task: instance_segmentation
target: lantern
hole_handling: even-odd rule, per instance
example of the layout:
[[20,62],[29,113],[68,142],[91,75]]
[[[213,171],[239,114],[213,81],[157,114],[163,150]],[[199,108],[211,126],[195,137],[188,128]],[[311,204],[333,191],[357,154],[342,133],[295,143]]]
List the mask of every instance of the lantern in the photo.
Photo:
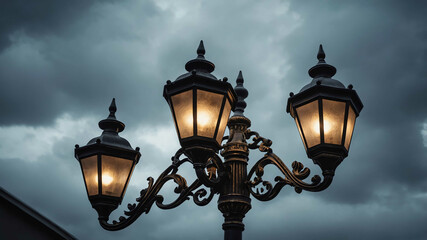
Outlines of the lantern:
[[336,68],[328,64],[324,61],[325,55],[322,45],[320,45],[317,57],[320,62],[309,70],[309,75],[313,78],[312,82],[302,88],[298,94],[291,93],[287,106],[287,110],[295,120],[298,129],[308,156],[325,170],[334,170],[345,157],[347,157],[355,124],[356,119],[363,107],[362,103],[356,92],[351,85],[347,88],[339,81],[331,78],[336,72]]
[[205,164],[210,154],[219,150],[231,110],[233,109],[237,98],[232,86],[226,81],[217,80],[211,73],[215,68],[214,64],[204,58],[205,51],[202,40],[197,50],[198,57],[186,63],[185,67],[188,72],[177,78],[174,82],[168,81],[164,88],[164,96],[170,107],[180,143],[187,155],[191,156],[193,162],[201,162]]
[[75,155],[80,164],[88,196],[93,208],[97,210],[100,219],[107,220],[111,212],[116,209],[122,200],[134,168],[138,162],[140,157],[139,148],[133,149],[127,140],[119,136],[118,133],[124,130],[125,126],[122,122],[116,120],[115,113],[117,109],[114,98],[109,108],[110,114],[108,118],[100,121],[99,126],[103,131],[101,136],[94,138],[88,142],[86,146],[80,147],[76,144]]

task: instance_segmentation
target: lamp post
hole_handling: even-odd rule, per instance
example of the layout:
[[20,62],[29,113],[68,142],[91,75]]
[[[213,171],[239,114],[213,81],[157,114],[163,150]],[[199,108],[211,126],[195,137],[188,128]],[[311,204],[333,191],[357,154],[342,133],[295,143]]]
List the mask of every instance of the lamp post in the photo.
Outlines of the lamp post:
[[[292,186],[298,194],[303,190],[316,192],[326,189],[331,183],[337,166],[347,157],[356,119],[363,107],[360,99],[351,84],[347,89],[337,80],[331,79],[337,69],[325,62],[325,54],[321,44],[317,57],[319,63],[309,70],[309,75],[314,79],[296,94],[290,93],[286,110],[294,118],[308,157],[322,169],[323,180],[319,175],[313,176],[310,183],[304,181],[311,173],[301,162],[293,162],[291,171],[271,149],[272,141],[251,130],[251,122],[244,114],[248,92],[243,85],[244,79],[240,71],[233,89],[226,79],[219,80],[211,74],[215,67],[213,63],[204,58],[205,51],[202,40],[197,50],[198,56],[184,65],[188,72],[180,76],[173,82],[168,80],[164,88],[164,96],[170,107],[181,147],[172,158],[172,164],[156,179],[148,178],[148,186],[142,191],[134,204],[128,204],[128,209],[118,221],[108,222],[110,213],[118,207],[122,200],[133,170],[140,157],[139,148],[133,149],[127,141],[117,134],[124,130],[124,124],[115,118],[116,107],[114,98],[111,104],[108,118],[99,122],[99,127],[104,130],[102,135],[91,140],[86,146],[80,147],[76,145],[75,156],[80,163],[88,196],[93,208],[97,210],[100,224],[104,229],[112,231],[123,229],[131,224],[143,213],[148,213],[154,204],[161,209],[173,209],[192,197],[196,205],[205,206],[218,194],[218,208],[224,216],[223,230],[225,240],[241,239],[244,228],[243,219],[251,207],[251,196],[262,201],[272,200],[285,185]],[[177,184],[175,191],[179,195],[172,203],[164,204],[162,196],[158,194],[165,183],[172,180]],[[179,168],[184,163],[192,164],[197,177],[195,181],[188,186],[184,177],[177,173]],[[283,175],[276,177],[274,184],[262,179],[266,165],[275,165]],[[249,150],[258,150],[266,154],[248,170]],[[227,125],[229,129],[229,136],[223,136]]]

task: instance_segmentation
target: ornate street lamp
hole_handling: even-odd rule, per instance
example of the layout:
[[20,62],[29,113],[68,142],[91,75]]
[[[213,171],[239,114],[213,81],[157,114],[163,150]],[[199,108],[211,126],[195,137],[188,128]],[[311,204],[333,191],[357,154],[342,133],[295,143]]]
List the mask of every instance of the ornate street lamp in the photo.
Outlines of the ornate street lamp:
[[331,78],[336,72],[336,68],[330,65],[325,62],[325,55],[322,45],[320,45],[317,57],[319,62],[309,70],[309,75],[313,78],[312,82],[303,87],[298,94],[290,93],[290,97],[287,105],[287,111],[294,118],[309,159],[310,158],[324,170],[333,171],[348,154],[356,117],[359,115],[363,105],[352,85],[346,89],[342,83],[337,80]]
[[121,202],[125,193],[126,189],[134,168],[138,161],[141,155],[138,147],[134,151],[127,140],[119,136],[118,133],[124,130],[125,126],[122,122],[116,120],[115,113],[117,109],[114,98],[109,108],[110,113],[108,118],[100,121],[99,126],[103,131],[101,135],[90,140],[87,145],[83,147],[75,146],[75,156],[80,163],[88,196],[93,208],[97,210],[100,219],[107,220],[111,212],[116,209]]
[[[264,202],[273,199],[285,185],[292,186],[298,194],[303,190],[310,191],[322,191],[331,184],[336,168],[348,154],[356,118],[364,106],[351,85],[347,89],[338,81],[331,78],[336,72],[336,68],[324,62],[325,55],[321,45],[317,57],[320,62],[309,70],[309,75],[314,79],[297,94],[291,93],[287,106],[287,110],[295,120],[308,156],[322,169],[323,179],[317,175],[313,176],[310,183],[303,182],[311,173],[301,162],[293,162],[291,171],[271,149],[272,141],[249,129],[251,121],[243,115],[246,104],[244,99],[248,96],[248,92],[243,85],[244,81],[241,71],[238,76],[234,90],[226,79],[219,80],[210,73],[214,70],[214,64],[204,58],[205,50],[202,41],[197,50],[198,57],[188,62],[185,67],[188,72],[180,76],[173,82],[168,80],[164,88],[164,96],[170,107],[176,128],[181,147],[172,158],[172,163],[155,181],[150,176],[147,188],[143,189],[134,204],[128,204],[128,209],[118,221],[108,222],[109,215],[121,202],[133,170],[140,157],[139,149],[133,150],[126,140],[117,135],[124,129],[124,124],[116,120],[114,113],[116,109],[114,99],[110,107],[110,116],[98,124],[104,131],[101,136],[93,139],[85,146],[80,148],[76,145],[75,156],[80,163],[90,202],[98,212],[100,225],[110,231],[120,230],[130,225],[143,213],[148,213],[155,202],[160,209],[172,209],[192,197],[196,205],[203,206],[207,204],[218,194],[218,208],[223,214],[225,220],[223,225],[225,239],[241,239],[244,228],[243,219],[245,215],[251,208],[251,196]],[[164,184],[171,180],[176,183],[175,193],[179,194],[175,200],[167,204],[163,203],[163,197],[158,194]],[[198,178],[188,186],[185,178],[178,174],[179,167],[186,162],[192,164]],[[283,175],[276,177],[274,185],[263,179],[264,167],[269,164],[276,166]],[[247,167],[250,149],[257,149],[265,154],[247,173]],[[226,125],[229,129],[229,136],[223,137]],[[231,110],[235,113],[229,118]]]
[[231,85],[225,81],[221,81],[211,74],[215,67],[213,63],[204,58],[205,51],[202,40],[197,50],[198,57],[188,62],[184,67],[188,72],[177,78],[174,82],[168,81],[164,88],[164,97],[170,106],[180,143],[186,153],[193,162],[205,163],[213,154],[221,148],[221,143],[230,113],[233,108],[236,101],[236,96]]

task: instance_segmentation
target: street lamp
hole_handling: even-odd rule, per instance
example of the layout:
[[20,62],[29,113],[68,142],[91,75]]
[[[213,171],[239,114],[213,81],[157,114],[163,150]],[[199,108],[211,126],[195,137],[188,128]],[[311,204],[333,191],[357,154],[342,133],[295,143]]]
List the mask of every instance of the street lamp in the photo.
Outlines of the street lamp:
[[164,88],[164,97],[170,106],[180,143],[186,154],[195,162],[205,163],[212,155],[220,149],[224,133],[230,113],[237,99],[236,95],[231,85],[225,81],[218,81],[216,77],[211,74],[215,67],[213,63],[204,58],[205,50],[202,41],[197,50],[198,57],[188,62],[185,67],[188,72],[180,76],[174,82],[168,81]]
[[[251,121],[243,115],[248,92],[243,85],[244,79],[240,71],[233,89],[226,79],[219,80],[211,74],[215,67],[213,63],[204,58],[205,51],[202,40],[197,50],[198,57],[185,64],[187,72],[172,82],[168,80],[164,88],[164,96],[170,107],[181,147],[172,158],[172,164],[156,179],[148,178],[148,186],[141,191],[136,203],[128,205],[128,209],[118,221],[108,222],[110,213],[121,203],[133,170],[140,157],[139,148],[133,149],[127,141],[118,135],[124,128],[124,124],[115,118],[116,107],[114,98],[109,110],[110,114],[107,119],[100,121],[99,127],[104,130],[101,136],[93,139],[84,147],[76,145],[75,156],[80,163],[89,199],[92,205],[98,212],[100,225],[107,230],[113,231],[122,229],[130,225],[143,213],[148,213],[154,204],[161,209],[172,209],[192,197],[196,205],[205,206],[218,194],[218,208],[223,214],[225,220],[223,225],[225,240],[241,239],[244,228],[243,219],[245,215],[251,208],[251,196],[264,202],[273,199],[285,185],[292,186],[298,194],[303,190],[310,191],[322,191],[331,184],[336,168],[348,154],[355,121],[364,105],[351,85],[347,88],[340,82],[331,78],[336,72],[335,67],[325,63],[325,54],[321,44],[317,57],[320,62],[309,70],[309,75],[314,79],[297,94],[291,93],[287,105],[287,110],[295,121],[307,154],[322,170],[323,179],[317,175],[313,176],[310,183],[303,182],[311,173],[301,162],[293,162],[291,171],[271,149],[272,141],[249,129]],[[165,183],[172,180],[176,183],[175,193],[180,194],[173,202],[165,204],[162,196],[158,194]],[[188,186],[184,177],[178,174],[179,167],[186,162],[191,163],[198,178]],[[274,185],[263,179],[264,169],[268,165],[275,165],[283,175],[276,177]],[[249,149],[265,152],[264,156],[255,163],[248,173]],[[223,136],[227,125],[229,129],[229,136]],[[234,115],[229,117],[232,110]]]
[[125,125],[116,119],[115,114],[117,109],[114,98],[109,108],[110,113],[107,118],[99,122],[99,126],[103,131],[101,135],[90,140],[86,146],[82,147],[76,145],[75,156],[80,163],[88,196],[93,208],[97,210],[100,219],[108,220],[110,213],[118,207],[122,200],[127,186],[134,168],[140,157],[139,148],[133,150],[128,141],[117,134],[125,129]]
[[309,75],[313,78],[312,82],[303,87],[298,94],[291,93],[287,106],[287,111],[294,118],[309,159],[310,158],[324,170],[333,171],[344,158],[347,157],[356,118],[364,106],[351,84],[347,89],[340,81],[330,78],[336,74],[336,68],[330,65],[325,62],[325,55],[322,45],[320,45],[317,57],[319,62],[309,70]]

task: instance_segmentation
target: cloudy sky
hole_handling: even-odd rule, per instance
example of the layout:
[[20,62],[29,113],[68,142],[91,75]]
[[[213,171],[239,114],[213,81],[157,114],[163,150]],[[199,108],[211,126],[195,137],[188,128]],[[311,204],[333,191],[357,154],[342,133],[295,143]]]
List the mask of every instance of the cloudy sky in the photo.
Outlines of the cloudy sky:
[[[141,147],[142,157],[134,172],[122,206],[111,215],[117,219],[129,202],[133,203],[141,188],[145,188],[147,176],[157,177],[168,165],[179,145],[168,107],[162,96],[163,86],[168,79],[173,80],[185,71],[184,64],[195,56],[199,40],[204,39],[207,58],[217,65],[213,73],[217,78],[228,77],[233,84],[239,70],[243,71],[245,85],[249,92],[245,114],[252,120],[252,129],[273,140],[273,148],[288,166],[295,159],[311,168],[317,169],[307,157],[292,118],[284,111],[289,91],[297,92],[311,80],[306,71],[315,64],[318,45],[322,43],[326,53],[326,61],[338,68],[335,77],[346,85],[353,84],[365,106],[358,119],[349,156],[338,168],[333,184],[325,192],[296,194],[291,188],[285,187],[278,197],[269,202],[252,201],[252,209],[245,218],[246,229],[242,236],[247,239],[427,239],[427,26],[426,3],[421,1],[196,1],[155,0],[87,1],[28,0],[2,2],[0,12],[0,177],[1,186],[80,239],[221,239],[223,219],[216,205],[217,195],[208,206],[201,208],[189,200],[176,209],[166,211],[155,208],[147,215],[143,215],[130,227],[118,232],[107,232],[98,225],[96,212],[91,207],[86,194],[80,167],[73,154],[75,144],[85,145],[90,139],[101,134],[96,123],[108,115],[107,108],[112,98],[116,97],[118,109],[117,117],[127,125],[122,135],[135,147]],[[190,182],[195,179],[192,167],[187,166],[181,172]],[[175,195],[170,194],[171,184],[162,193],[171,201]],[[260,158],[261,154],[251,153],[250,166]]]

